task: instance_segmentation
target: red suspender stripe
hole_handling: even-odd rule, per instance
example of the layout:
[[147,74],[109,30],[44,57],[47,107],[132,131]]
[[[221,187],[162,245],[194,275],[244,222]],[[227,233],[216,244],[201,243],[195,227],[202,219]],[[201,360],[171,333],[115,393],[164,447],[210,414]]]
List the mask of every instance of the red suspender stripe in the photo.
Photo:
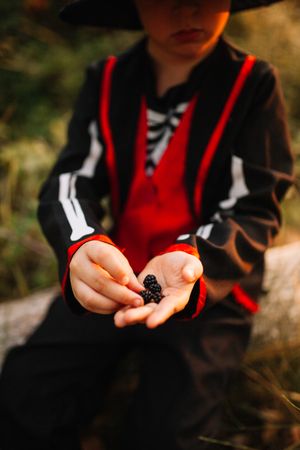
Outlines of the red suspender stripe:
[[111,56],[107,60],[104,69],[103,77],[101,85],[100,100],[99,108],[100,114],[100,126],[102,130],[103,136],[106,146],[106,159],[110,181],[111,186],[112,206],[114,210],[115,218],[118,214],[119,208],[119,190],[118,179],[116,175],[116,165],[115,154],[109,119],[109,111],[112,73],[117,61],[117,57]]
[[102,235],[94,235],[77,242],[68,248],[68,252],[66,269],[63,277],[61,286],[62,290],[63,297],[65,298],[65,289],[68,275],[69,271],[69,266],[72,258],[76,251],[85,243],[94,240],[102,241],[103,242],[108,243],[116,247],[117,247],[109,237],[101,234]]
[[249,55],[246,58],[226,103],[220,118],[214,130],[204,153],[197,176],[194,197],[195,212],[199,218],[201,214],[202,199],[204,186],[210,169],[211,164],[222,136],[236,102],[246,81],[246,80],[252,69],[256,60],[255,56]]
[[[147,120],[147,105],[145,96],[142,96],[139,109],[139,117],[136,132],[135,142],[134,165],[134,172],[135,176],[133,182],[133,183],[138,182],[137,176],[140,177],[145,178],[145,164],[146,156],[147,134],[147,127],[148,129]],[[135,189],[135,186],[130,188]]]
[[236,302],[241,304],[242,306],[253,314],[259,311],[260,308],[258,304],[248,296],[248,295],[239,285],[235,285],[233,289],[232,288],[232,293],[234,297]]

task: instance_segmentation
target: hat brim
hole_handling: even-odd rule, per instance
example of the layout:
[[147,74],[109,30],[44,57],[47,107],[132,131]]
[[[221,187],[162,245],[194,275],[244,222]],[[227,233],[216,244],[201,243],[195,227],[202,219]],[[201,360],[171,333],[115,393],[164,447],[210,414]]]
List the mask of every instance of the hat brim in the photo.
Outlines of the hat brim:
[[232,12],[237,12],[255,8],[257,8],[272,5],[270,4],[276,3],[284,0],[232,0],[232,9],[231,7]]
[[[75,0],[68,4],[60,11],[59,15],[62,20],[73,25],[83,25],[118,29],[137,30],[141,30],[142,26],[133,0]],[[233,13],[246,10],[270,5],[283,0],[232,0],[231,12]]]

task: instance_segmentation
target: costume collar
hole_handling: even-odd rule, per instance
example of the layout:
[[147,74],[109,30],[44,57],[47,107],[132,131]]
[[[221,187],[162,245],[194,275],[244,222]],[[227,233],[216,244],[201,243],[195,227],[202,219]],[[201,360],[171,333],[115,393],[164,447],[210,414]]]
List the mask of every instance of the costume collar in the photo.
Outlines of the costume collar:
[[225,43],[223,37],[221,37],[213,51],[204,59],[197,64],[192,70],[187,80],[168,89],[163,96],[159,97],[156,92],[156,78],[153,61],[147,50],[147,38],[145,38],[140,42],[144,67],[143,71],[144,85],[144,89],[149,107],[161,112],[166,112],[171,108],[179,104],[179,103],[189,101],[195,92],[199,90],[209,72],[209,70],[215,63],[219,63],[224,52]]

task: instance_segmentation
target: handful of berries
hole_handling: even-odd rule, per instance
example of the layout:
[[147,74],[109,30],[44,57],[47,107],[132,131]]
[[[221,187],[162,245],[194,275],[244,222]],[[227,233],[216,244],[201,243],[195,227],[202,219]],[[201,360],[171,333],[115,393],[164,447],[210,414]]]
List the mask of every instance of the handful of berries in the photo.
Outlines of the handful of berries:
[[146,289],[140,292],[139,294],[144,300],[145,304],[153,302],[158,304],[163,297],[161,293],[161,287],[156,278],[154,275],[148,274],[145,278],[143,282],[143,284]]

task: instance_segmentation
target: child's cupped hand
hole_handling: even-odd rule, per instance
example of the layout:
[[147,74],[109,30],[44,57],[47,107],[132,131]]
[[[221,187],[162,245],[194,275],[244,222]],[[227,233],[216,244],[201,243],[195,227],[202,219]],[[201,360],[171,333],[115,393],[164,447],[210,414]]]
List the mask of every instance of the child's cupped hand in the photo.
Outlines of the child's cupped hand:
[[117,311],[125,305],[136,306],[143,304],[143,299],[137,294],[143,289],[143,285],[137,279],[126,257],[115,247],[107,243],[96,240],[92,240],[83,244],[75,253],[70,263],[70,281],[74,296],[84,308],[91,312],[102,314],[111,314]]
[[203,268],[201,263],[198,258],[185,252],[179,251],[175,251],[154,257],[153,259],[149,261],[143,270],[138,276],[139,283],[142,283],[147,274],[151,274],[155,275],[160,286],[161,284],[163,297],[159,304],[149,303],[140,307],[135,308],[127,306],[119,310],[114,317],[116,327],[122,327],[139,323],[145,323],[148,328],[154,328],[162,324],[174,314],[182,310],[188,303],[194,284],[201,276],[203,272]]

